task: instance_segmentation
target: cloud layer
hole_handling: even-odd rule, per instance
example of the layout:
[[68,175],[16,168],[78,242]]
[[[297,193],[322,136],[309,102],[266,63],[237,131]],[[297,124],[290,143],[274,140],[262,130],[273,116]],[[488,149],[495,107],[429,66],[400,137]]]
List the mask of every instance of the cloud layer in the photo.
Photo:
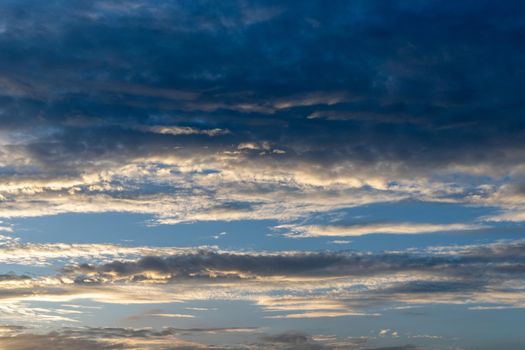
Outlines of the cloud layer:
[[[205,327],[201,316],[213,310],[196,303],[247,305],[257,311],[255,323],[285,325],[340,325],[336,321],[381,319],[393,310],[454,306],[470,314],[525,308],[525,244],[518,234],[525,221],[525,168],[523,98],[525,87],[525,3],[518,1],[465,0],[445,3],[437,0],[387,1],[363,0],[253,1],[57,0],[51,2],[6,0],[0,3],[0,259],[0,313],[6,326],[0,328],[0,349],[250,349],[259,350],[414,349],[443,340],[439,334],[402,332],[395,324],[380,324],[362,339],[284,329],[280,334],[255,327]],[[265,239],[275,252],[258,250],[259,237],[246,244],[251,250],[202,246],[193,248],[155,247],[157,237],[147,246],[109,242],[105,244],[49,243],[55,238],[42,233],[37,244],[15,237],[21,218],[74,213],[115,213],[145,213],[147,225],[174,225],[182,223],[267,220],[276,232]],[[110,308],[133,311],[121,316],[122,322],[160,324],[192,322],[193,328],[68,328]],[[380,242],[369,251],[301,251],[325,239],[344,244],[350,242],[336,237],[351,237],[361,247]],[[415,203],[422,211],[386,213],[366,206],[379,204],[400,209],[403,203]],[[236,234],[210,236],[224,228],[207,234],[225,247],[240,236]],[[396,239],[420,248],[381,250]],[[437,215],[427,215],[425,207],[444,203]],[[496,241],[495,230],[505,230],[507,241]],[[78,234],[73,229],[67,242],[75,242]],[[222,342],[221,333],[236,335]],[[280,252],[279,241],[291,248]]]
[[[144,252],[156,255],[140,256],[140,251],[112,250],[98,257],[99,264],[81,262],[92,257],[87,250],[83,260],[80,252],[75,256],[57,255],[46,259],[59,269],[55,274],[32,276],[12,274],[2,276],[0,303],[6,319],[24,319],[30,312],[36,320],[59,321],[73,321],[80,310],[67,311],[69,307],[42,312],[27,304],[35,301],[62,302],[84,299],[113,304],[150,304],[215,300],[247,301],[260,307],[268,318],[318,318],[352,316],[376,317],[394,306],[416,306],[436,304],[463,305],[473,311],[494,308],[525,308],[525,301],[523,297],[525,249],[522,240],[484,245],[462,246],[378,253],[356,252],[245,252],[223,251],[208,248],[175,250],[170,248],[155,250],[144,248]],[[140,317],[193,318],[190,308],[187,312],[151,311]],[[70,263],[63,267],[64,259]]]
[[209,344],[183,339],[203,333],[221,333],[231,331],[227,329],[185,329],[166,328],[160,331],[153,331],[149,329],[109,328],[65,328],[58,331],[46,334],[33,333],[22,328],[12,327],[4,327],[8,334],[0,337],[0,345],[16,350],[27,350],[37,348],[43,350],[53,349],[60,350],[96,350],[109,349],[152,350],[156,349],[171,350],[196,350],[200,349],[229,350],[237,349],[260,350],[274,349],[283,350],[333,350],[337,349],[400,350],[416,350],[421,348],[411,345],[393,347],[369,348],[367,338],[354,338],[340,339],[330,336],[313,336],[292,332],[276,334],[267,334],[259,333],[257,337],[243,343],[227,345]]
[[201,1],[185,6],[176,1],[94,1],[59,1],[44,6],[35,1],[3,3],[0,7],[0,105],[0,179],[0,217],[35,216],[71,212],[125,211],[153,214],[160,223],[203,220],[230,220],[264,218],[286,220],[339,208],[408,198],[499,206],[504,212],[497,220],[522,220],[522,201],[509,202],[503,192],[520,196],[516,190],[523,179],[524,154],[521,145],[524,127],[520,120],[523,83],[523,4],[511,0],[498,7],[491,1],[464,1],[453,6],[430,0],[411,4],[370,1],[297,4],[293,2],[226,2],[220,5]]

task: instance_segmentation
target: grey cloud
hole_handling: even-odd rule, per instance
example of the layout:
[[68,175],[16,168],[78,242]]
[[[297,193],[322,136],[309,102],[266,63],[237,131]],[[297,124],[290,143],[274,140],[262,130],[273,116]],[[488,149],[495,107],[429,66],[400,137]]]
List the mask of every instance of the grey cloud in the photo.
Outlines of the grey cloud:
[[5,274],[4,274],[0,275],[0,282],[18,281],[31,280],[31,277],[26,275]]
[[375,254],[363,252],[327,252],[253,253],[233,253],[204,250],[193,253],[175,255],[170,257],[154,256],[146,257],[134,262],[127,262],[117,261],[99,266],[85,265],[79,265],[80,271],[90,272],[113,273],[124,275],[131,275],[145,271],[164,273],[173,273],[175,277],[199,276],[209,270],[243,272],[260,276],[282,274],[299,275],[303,274],[336,275],[340,274],[357,275],[365,275],[386,272],[399,269],[404,270],[430,268],[438,272],[440,268],[446,268],[452,264],[460,266],[467,264],[472,265],[489,263],[500,263],[503,267],[511,263],[519,264],[525,257],[525,244],[521,241],[514,242],[490,244],[483,246],[468,246],[461,251],[450,250],[447,254],[436,255],[420,253],[388,252]]
[[328,349],[322,344],[311,340],[311,338],[303,334],[297,333],[282,333],[282,334],[267,336],[263,337],[262,339],[267,342],[274,345],[274,347],[279,348],[293,350],[315,350]]
[[[356,252],[282,252],[278,253],[230,252],[206,249],[189,249],[176,251],[164,250],[155,251],[144,249],[145,253],[155,253],[159,255],[141,257],[140,249],[130,252],[126,259],[105,263],[107,257],[98,264],[69,265],[56,275],[20,281],[10,281],[9,288],[1,288],[1,299],[23,302],[27,300],[72,300],[90,295],[89,299],[99,302],[133,304],[165,303],[196,300],[245,300],[256,304],[266,313],[265,318],[278,318],[287,319],[354,316],[359,317],[378,317],[384,308],[389,309],[393,303],[426,305],[435,303],[469,305],[474,310],[497,307],[525,308],[525,300],[521,291],[525,275],[525,250],[523,241],[511,241],[485,245],[463,246],[376,253]],[[142,313],[141,317],[197,317],[193,315],[154,310]]]
[[[199,343],[176,337],[178,332],[171,328],[166,328],[162,330],[122,328],[63,328],[47,334],[34,334],[29,329],[22,333],[0,337],[0,345],[9,347],[9,349],[26,350],[38,348],[42,350],[53,349],[63,350],[68,349],[76,350],[85,349],[93,350],[112,349],[138,349],[191,350],[202,349],[227,350],[243,349],[264,350],[269,349],[292,350],[307,350],[363,349],[363,345],[367,340],[359,339],[355,341],[351,339],[344,340],[330,339],[326,341],[314,340],[312,336],[299,333],[283,333],[271,335],[261,335],[256,339],[240,344],[234,341],[224,345],[218,345]],[[417,349],[414,347],[408,346],[391,349]],[[199,332],[202,330],[185,330],[186,333]],[[217,328],[214,332],[228,331],[227,329]],[[155,340],[149,343],[150,338]]]
[[120,344],[116,345],[111,345],[100,343],[96,341],[66,337],[57,333],[50,333],[45,335],[31,334],[24,334],[7,337],[0,337],[0,345],[7,348],[15,350],[28,350],[32,349],[51,350],[92,350],[115,349],[123,349],[127,348]]
[[[206,294],[201,288],[212,288],[217,293],[226,293],[223,298],[254,300],[266,312],[269,318],[295,318],[353,316],[377,316],[380,309],[393,303],[416,304],[440,303],[523,308],[525,304],[520,288],[525,277],[523,241],[517,241],[480,246],[452,247],[422,251],[379,253],[372,254],[347,252],[262,254],[209,252],[205,251],[168,257],[159,256],[124,262],[120,261],[106,264],[71,266],[64,271],[64,276],[75,279],[76,293],[93,288],[109,288],[147,282],[149,286],[156,285],[160,288],[173,288],[182,291],[178,295],[185,300],[192,297],[186,294],[189,287],[195,294],[198,290],[202,299],[217,297]],[[272,297],[272,292],[286,290],[289,297]]]

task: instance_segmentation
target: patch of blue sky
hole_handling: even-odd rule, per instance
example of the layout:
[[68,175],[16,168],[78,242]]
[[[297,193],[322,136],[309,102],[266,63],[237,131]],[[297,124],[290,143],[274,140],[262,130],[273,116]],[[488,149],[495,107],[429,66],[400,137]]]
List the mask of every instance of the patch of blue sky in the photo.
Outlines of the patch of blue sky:
[[[78,214],[74,213],[43,217],[27,218],[9,220],[15,231],[14,235],[21,238],[23,242],[51,243],[110,243],[128,246],[178,246],[182,247],[217,246],[222,249],[241,250],[346,250],[351,249],[375,251],[424,247],[438,245],[485,243],[505,239],[518,239],[523,237],[522,225],[518,223],[488,223],[486,228],[476,230],[417,234],[373,234],[351,237],[315,237],[295,239],[284,236],[272,228],[282,223],[274,220],[206,221],[168,225],[150,225],[151,217],[147,215],[122,213]],[[478,223],[485,217],[497,213],[497,208],[455,204],[406,201],[402,202],[374,204],[338,210],[313,216],[306,220],[293,222],[302,225],[359,225],[379,223],[428,223],[433,224]],[[350,241],[346,244],[333,244],[333,241]]]

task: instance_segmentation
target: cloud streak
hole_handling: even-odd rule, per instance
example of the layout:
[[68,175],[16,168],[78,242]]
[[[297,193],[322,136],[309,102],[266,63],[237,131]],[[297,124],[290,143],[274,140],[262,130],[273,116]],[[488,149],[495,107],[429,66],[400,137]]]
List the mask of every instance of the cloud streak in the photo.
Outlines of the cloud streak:
[[286,230],[290,232],[284,234],[284,236],[291,238],[324,237],[334,237],[361,236],[371,234],[418,234],[463,231],[472,231],[486,228],[489,226],[477,224],[431,224],[409,223],[380,223],[382,224],[348,225],[342,225],[338,226],[332,225],[308,225],[304,226],[290,225],[280,225],[273,228],[279,230]]

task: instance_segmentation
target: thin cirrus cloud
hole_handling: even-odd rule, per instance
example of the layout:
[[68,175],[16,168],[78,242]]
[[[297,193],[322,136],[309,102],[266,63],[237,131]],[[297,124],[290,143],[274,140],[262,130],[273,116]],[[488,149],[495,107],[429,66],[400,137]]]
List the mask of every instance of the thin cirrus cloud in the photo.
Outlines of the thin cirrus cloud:
[[289,232],[283,233],[284,237],[295,238],[322,237],[335,237],[360,236],[372,234],[423,234],[445,232],[468,231],[473,231],[487,228],[490,226],[479,224],[464,224],[462,223],[448,224],[400,223],[380,223],[382,224],[344,225],[307,225],[301,226],[288,224],[275,226],[274,230],[284,230]]

